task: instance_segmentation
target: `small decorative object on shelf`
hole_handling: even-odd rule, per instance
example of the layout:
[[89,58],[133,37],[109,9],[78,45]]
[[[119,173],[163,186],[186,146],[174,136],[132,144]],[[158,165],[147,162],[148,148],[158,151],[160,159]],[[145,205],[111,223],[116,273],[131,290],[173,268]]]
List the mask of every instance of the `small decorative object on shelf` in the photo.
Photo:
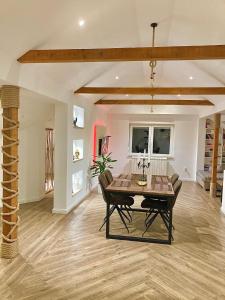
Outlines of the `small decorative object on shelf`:
[[80,159],[80,153],[78,149],[76,149],[75,154],[75,158],[76,160]]
[[137,165],[138,165],[138,168],[142,169],[142,173],[141,180],[137,182],[139,184],[137,185],[143,186],[147,184],[147,175],[145,173],[145,169],[148,169],[150,166],[150,158],[142,157],[144,158],[140,158],[140,159]]
[[73,140],[73,162],[79,161],[79,160],[83,159],[84,155],[84,143],[82,139],[80,140]]
[[84,109],[81,107],[74,105],[73,108],[73,127],[78,128],[84,128]]
[[73,126],[76,127],[77,121],[77,116],[73,121]]

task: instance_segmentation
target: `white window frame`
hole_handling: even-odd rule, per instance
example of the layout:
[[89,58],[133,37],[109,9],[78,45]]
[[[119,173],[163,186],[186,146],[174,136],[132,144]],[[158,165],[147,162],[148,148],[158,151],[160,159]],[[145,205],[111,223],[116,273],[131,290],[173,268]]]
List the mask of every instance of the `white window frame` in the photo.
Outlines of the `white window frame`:
[[[139,128],[148,127],[149,129],[149,134],[148,153],[145,154],[148,155],[150,154],[151,157],[165,157],[170,158],[174,157],[174,124],[162,123],[148,123],[138,124],[132,123],[131,125],[130,123],[129,136],[129,155],[132,156],[137,156],[140,154],[138,153],[134,153],[132,152],[132,148],[133,128],[134,128],[141,127]],[[168,154],[159,154],[153,153],[153,134],[154,128],[168,128],[171,130],[170,139],[170,153]]]

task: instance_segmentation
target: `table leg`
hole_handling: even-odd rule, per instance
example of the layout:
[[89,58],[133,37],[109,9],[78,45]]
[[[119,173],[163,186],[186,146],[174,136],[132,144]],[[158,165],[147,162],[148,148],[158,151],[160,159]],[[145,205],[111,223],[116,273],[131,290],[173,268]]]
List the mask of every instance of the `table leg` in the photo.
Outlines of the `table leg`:
[[172,211],[174,210],[170,209],[169,214],[169,227],[168,236],[169,244],[171,244],[172,238],[172,225],[173,227],[172,222]]
[[106,238],[109,238],[110,222],[110,205],[107,201],[106,210]]

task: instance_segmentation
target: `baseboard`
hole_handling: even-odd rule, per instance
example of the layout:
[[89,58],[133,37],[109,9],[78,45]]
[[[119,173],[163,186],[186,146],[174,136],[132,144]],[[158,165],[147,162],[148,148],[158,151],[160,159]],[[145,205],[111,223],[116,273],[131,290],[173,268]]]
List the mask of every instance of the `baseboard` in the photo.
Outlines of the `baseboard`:
[[[19,204],[24,204],[28,203],[37,202],[43,200],[46,196],[46,194],[44,194],[44,195],[38,198],[34,198],[29,201],[27,201],[24,199],[18,199]],[[2,208],[2,202],[0,202],[0,208]]]
[[53,214],[67,214],[68,213],[67,209],[61,209],[53,208],[52,211]]
[[18,200],[20,204],[22,204],[36,202],[43,200],[46,196],[46,194],[44,194],[41,196],[36,198],[36,197],[31,199],[31,200],[28,201],[24,199],[19,198]]
[[194,182],[195,182],[197,181],[193,178],[179,178],[183,181]]
[[83,197],[77,202],[73,203],[72,205],[65,209],[61,209],[53,208],[52,211],[53,214],[65,214],[65,215],[72,211],[72,210],[76,208],[84,201],[85,201],[90,194],[92,190],[90,191]]
[[221,211],[224,215],[225,213],[225,207],[221,207]]

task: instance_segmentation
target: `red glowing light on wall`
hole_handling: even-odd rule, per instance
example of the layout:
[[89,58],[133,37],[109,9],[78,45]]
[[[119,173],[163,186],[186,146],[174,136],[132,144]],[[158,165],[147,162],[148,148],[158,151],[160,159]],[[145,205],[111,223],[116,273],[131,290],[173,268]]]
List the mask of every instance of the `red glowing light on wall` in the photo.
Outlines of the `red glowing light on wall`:
[[93,159],[95,159],[96,155],[96,150],[97,146],[96,148],[97,143],[96,136],[96,124],[94,124],[93,135]]
[[93,125],[93,153],[92,151],[93,155],[93,159],[95,159],[97,155],[97,142],[98,144],[97,137],[97,126],[104,126],[106,127],[104,122],[101,120],[97,120]]

